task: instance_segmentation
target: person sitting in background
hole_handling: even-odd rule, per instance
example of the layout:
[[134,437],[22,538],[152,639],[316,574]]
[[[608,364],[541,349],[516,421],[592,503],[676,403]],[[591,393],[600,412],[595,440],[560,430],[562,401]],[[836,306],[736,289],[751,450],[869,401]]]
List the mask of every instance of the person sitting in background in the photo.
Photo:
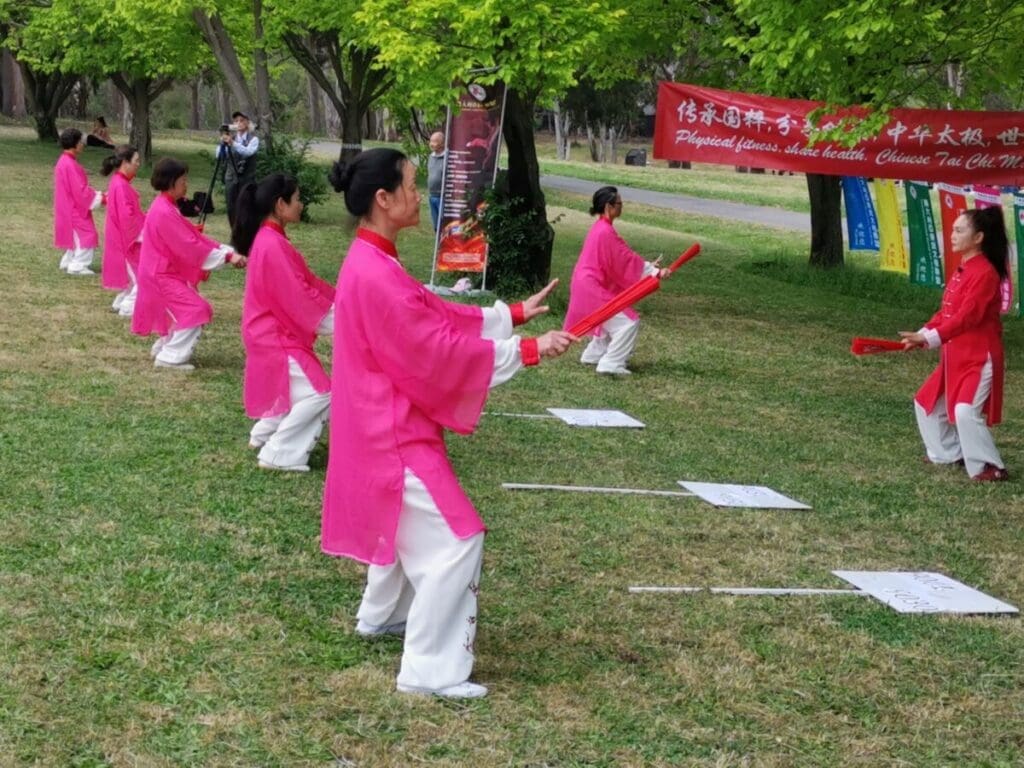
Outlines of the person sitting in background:
[[277,173],[244,187],[238,197],[231,245],[248,258],[242,316],[242,335],[245,348],[244,402],[247,414],[258,420],[250,432],[249,446],[260,449],[257,466],[264,469],[307,472],[309,456],[321,433],[330,403],[330,380],[313,348],[318,335],[333,334],[334,288],[311,272],[300,252],[289,241],[285,227],[300,220],[303,208],[296,179]]
[[107,125],[103,116],[96,116],[94,123],[93,128],[86,138],[86,142],[88,146],[100,147],[113,150],[115,146],[111,138]]

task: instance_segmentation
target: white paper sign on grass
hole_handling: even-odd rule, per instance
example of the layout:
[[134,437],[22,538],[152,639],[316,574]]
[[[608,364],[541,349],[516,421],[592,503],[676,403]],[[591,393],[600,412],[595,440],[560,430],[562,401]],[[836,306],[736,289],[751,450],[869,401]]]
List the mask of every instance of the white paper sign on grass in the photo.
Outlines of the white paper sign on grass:
[[615,428],[644,428],[643,423],[620,411],[616,410],[575,409],[557,408],[547,408],[548,412],[571,426]]
[[774,508],[775,509],[812,509],[807,505],[785,496],[767,487],[759,486],[678,481],[680,485],[716,507]]
[[1005,614],[1016,615],[1020,612],[1013,606],[982,593],[942,574],[930,572],[848,571],[837,570],[833,573],[901,613]]

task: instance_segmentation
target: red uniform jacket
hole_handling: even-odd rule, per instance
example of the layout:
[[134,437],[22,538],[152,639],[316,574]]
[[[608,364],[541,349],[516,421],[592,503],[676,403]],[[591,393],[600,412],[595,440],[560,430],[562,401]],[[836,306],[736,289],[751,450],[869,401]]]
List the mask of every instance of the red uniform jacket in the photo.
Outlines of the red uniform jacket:
[[945,393],[949,421],[955,422],[955,406],[961,403],[972,404],[979,385],[982,368],[991,356],[993,378],[991,392],[983,408],[990,426],[1001,421],[1004,372],[1004,356],[1000,315],[1000,279],[995,269],[984,255],[980,254],[962,263],[955,271],[944,292],[941,308],[924,326],[936,330],[942,341],[940,363],[918,391],[915,399],[928,413],[932,412],[940,396]]

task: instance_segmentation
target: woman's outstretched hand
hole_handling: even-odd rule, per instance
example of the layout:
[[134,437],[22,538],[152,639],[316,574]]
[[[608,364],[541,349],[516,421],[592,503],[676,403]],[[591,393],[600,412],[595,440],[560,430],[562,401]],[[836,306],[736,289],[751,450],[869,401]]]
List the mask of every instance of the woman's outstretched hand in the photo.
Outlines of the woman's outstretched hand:
[[538,292],[524,301],[522,303],[524,322],[527,322],[533,318],[548,312],[549,308],[544,302],[550,293],[560,281],[556,278]]
[[907,350],[919,347],[927,347],[928,343],[924,335],[919,332],[912,332],[900,331],[899,334],[902,339],[904,347]]
[[537,342],[538,353],[541,358],[559,356],[568,350],[571,344],[578,339],[567,331],[561,330],[551,330],[536,338]]

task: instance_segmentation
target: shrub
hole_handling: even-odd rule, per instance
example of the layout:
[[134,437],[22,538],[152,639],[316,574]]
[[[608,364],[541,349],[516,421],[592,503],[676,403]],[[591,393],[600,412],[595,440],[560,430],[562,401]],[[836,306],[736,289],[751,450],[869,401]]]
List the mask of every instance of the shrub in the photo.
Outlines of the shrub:
[[257,155],[257,180],[273,173],[283,173],[295,177],[298,182],[301,200],[305,206],[302,215],[303,221],[308,221],[310,206],[323,203],[327,197],[328,193],[326,172],[323,167],[309,160],[309,152],[310,140],[298,140],[275,132],[271,145],[266,149],[261,148]]

